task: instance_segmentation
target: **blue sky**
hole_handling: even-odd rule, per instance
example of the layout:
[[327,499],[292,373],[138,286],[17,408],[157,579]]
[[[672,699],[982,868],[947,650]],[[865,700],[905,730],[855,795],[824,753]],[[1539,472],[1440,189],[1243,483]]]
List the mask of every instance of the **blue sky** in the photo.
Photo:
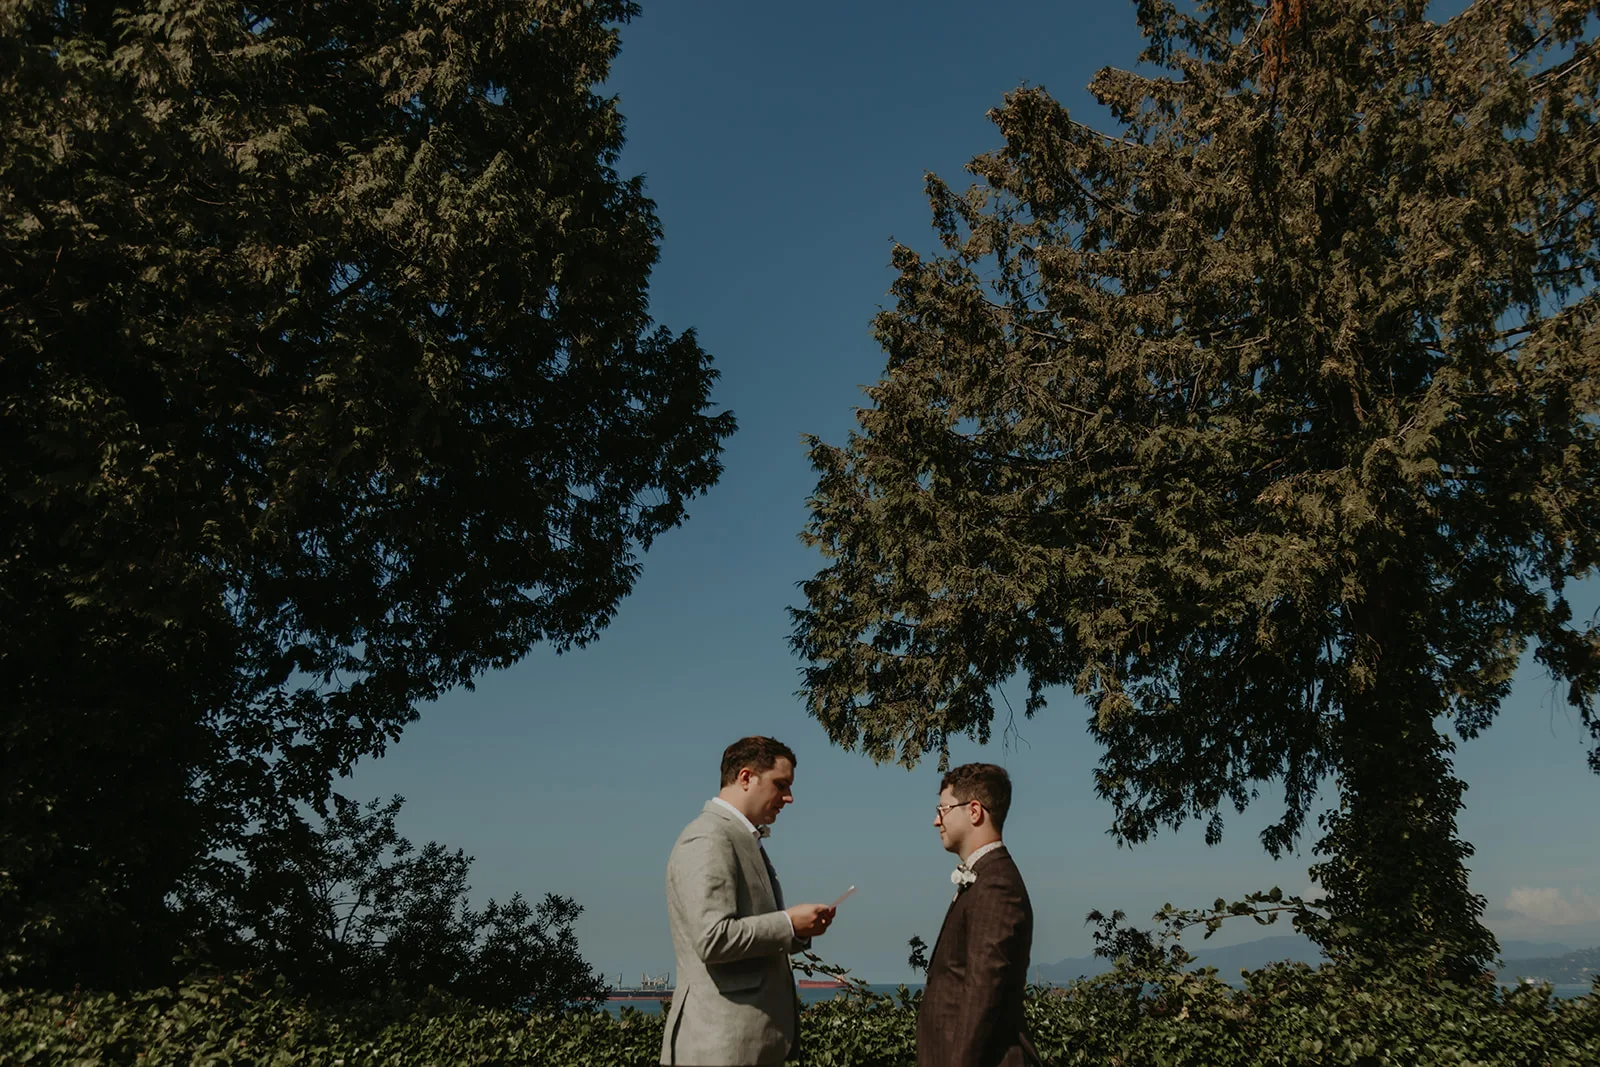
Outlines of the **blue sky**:
[[[801,705],[785,610],[820,560],[797,541],[814,481],[799,440],[803,432],[842,442],[883,357],[869,336],[870,319],[888,298],[890,238],[927,250],[933,245],[921,176],[930,169],[963,186],[962,164],[999,141],[984,113],[1020,83],[1046,86],[1080,118],[1104,125],[1104,115],[1082,89],[1101,65],[1131,65],[1140,46],[1130,3],[1072,2],[759,4],[684,0],[651,4],[623,33],[623,52],[610,83],[629,122],[624,174],[645,173],[666,234],[651,294],[654,317],[673,330],[694,326],[723,374],[714,399],[738,415],[722,481],[644,559],[644,575],[609,630],[590,648],[559,657],[543,651],[429,707],[385,758],[364,764],[343,790],[358,798],[403,793],[402,831],[419,843],[433,838],[471,853],[476,897],[567,893],[587,909],[577,928],[583,953],[609,976],[673,968],[662,887],[671,841],[715,788],[720,749],[741,734],[771,733],[797,750],[796,804],[780,818],[769,847],[791,900],[830,900],[854,883],[859,889],[818,951],[873,981],[907,981],[905,941],[915,933],[932,941],[949,899],[949,859],[931,826],[939,775],[931,763],[910,772],[834,749]],[[1120,908],[1140,920],[1168,901],[1188,907],[1266,887],[1306,890],[1309,852],[1273,863],[1255,836],[1275,815],[1269,790],[1248,814],[1231,816],[1223,844],[1207,849],[1197,827],[1127,850],[1105,835],[1111,811],[1093,795],[1091,771],[1098,757],[1082,703],[1062,693],[1041,716],[985,747],[959,743],[951,757],[1005,763],[1017,785],[1007,839],[1027,878],[1036,910],[1035,960],[1089,954],[1088,910]],[[1525,670],[1496,727],[1459,751],[1458,769],[1470,786],[1461,831],[1477,848],[1472,878],[1501,937],[1600,944],[1600,778],[1587,772],[1582,725],[1537,670]],[[1249,924],[1217,935],[1218,944],[1262,936]]]

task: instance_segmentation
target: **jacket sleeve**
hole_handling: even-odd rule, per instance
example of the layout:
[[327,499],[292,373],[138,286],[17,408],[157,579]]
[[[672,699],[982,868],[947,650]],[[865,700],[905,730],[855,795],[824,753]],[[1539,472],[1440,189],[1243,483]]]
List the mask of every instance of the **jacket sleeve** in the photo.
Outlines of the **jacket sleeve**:
[[747,917],[737,915],[736,859],[731,842],[716,834],[697,834],[680,839],[668,862],[668,882],[674,900],[699,960],[707,964],[727,963],[766,955],[787,954],[795,941],[790,920],[782,910]]
[[1004,883],[985,889],[983,899],[973,901],[966,914],[967,973],[962,984],[962,997],[955,1010],[957,1018],[949,1033],[952,1039],[947,1062],[954,1064],[978,1064],[1002,1021],[1006,991],[1015,986],[1015,970],[1021,966],[1029,922],[1021,893],[1016,885]]

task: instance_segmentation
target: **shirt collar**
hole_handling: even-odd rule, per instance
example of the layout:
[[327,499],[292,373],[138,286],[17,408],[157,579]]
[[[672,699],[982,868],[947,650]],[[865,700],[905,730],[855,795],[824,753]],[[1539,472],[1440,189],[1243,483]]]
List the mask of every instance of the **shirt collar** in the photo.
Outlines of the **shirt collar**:
[[741,811],[719,796],[712,798],[712,803],[718,804],[733,814],[742,825],[752,834],[760,834],[758,829]]
[[970,870],[977,861],[991,852],[1003,847],[1003,841],[994,841],[977,849],[960,864]]

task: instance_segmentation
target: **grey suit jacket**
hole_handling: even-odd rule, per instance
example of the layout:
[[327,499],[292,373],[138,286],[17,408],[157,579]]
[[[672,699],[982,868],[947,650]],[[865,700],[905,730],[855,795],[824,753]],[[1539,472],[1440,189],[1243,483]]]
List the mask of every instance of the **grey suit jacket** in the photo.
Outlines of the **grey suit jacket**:
[[664,1034],[661,1063],[691,1067],[728,1067],[781,1064],[795,1043],[798,1031],[798,995],[787,956],[806,947],[809,942],[794,937],[777,880],[754,835],[729,810],[709,801],[700,815],[685,828],[675,843],[667,864],[666,895],[677,964],[677,982]]

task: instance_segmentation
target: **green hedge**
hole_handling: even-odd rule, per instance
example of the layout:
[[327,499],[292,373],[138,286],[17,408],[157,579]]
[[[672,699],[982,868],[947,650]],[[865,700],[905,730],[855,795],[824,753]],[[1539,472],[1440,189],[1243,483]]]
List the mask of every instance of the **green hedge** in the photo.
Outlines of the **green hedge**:
[[[1380,978],[1285,964],[1249,974],[1244,988],[1232,989],[1209,974],[1167,975],[1152,983],[1141,972],[1121,971],[1030,996],[1028,1015],[1045,1063],[1142,1067],[1369,1064],[1408,1067],[1499,1065],[1591,1067],[1600,1063],[1600,993],[1559,1001],[1543,986],[1502,993],[1492,986],[1420,988],[1400,977]],[[662,1017],[628,1010],[619,1018],[595,1011],[548,1018],[482,1010],[450,1001],[372,1003],[342,1010],[320,1009],[248,980],[216,978],[135,995],[0,993],[0,1062],[10,1067],[189,1067],[235,1065],[270,1067],[416,1067],[653,1065],[659,1053]],[[801,1063],[818,1067],[910,1067],[913,1063],[916,996],[844,998],[811,1007],[804,1013]]]

